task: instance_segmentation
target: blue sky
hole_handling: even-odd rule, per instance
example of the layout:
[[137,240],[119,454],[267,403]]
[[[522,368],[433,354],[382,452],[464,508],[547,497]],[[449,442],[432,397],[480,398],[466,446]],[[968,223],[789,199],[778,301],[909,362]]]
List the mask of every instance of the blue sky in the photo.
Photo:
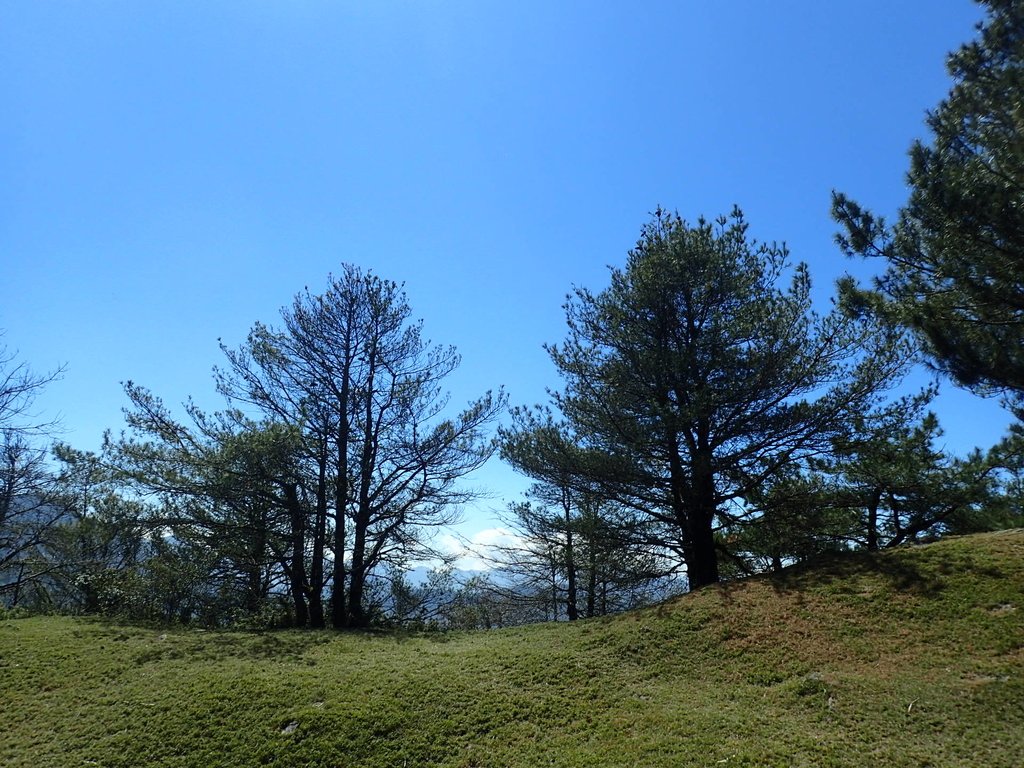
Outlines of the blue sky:
[[[39,370],[66,363],[68,372],[38,400],[39,410],[63,417],[65,440],[86,450],[98,448],[103,429],[121,427],[122,381],[132,378],[174,404],[191,395],[203,407],[218,408],[209,370],[220,361],[217,338],[237,346],[255,320],[270,322],[304,285],[315,291],[347,260],[404,283],[430,338],[459,347],[464,365],[449,383],[456,402],[504,384],[514,403],[537,403],[557,380],[541,345],[564,337],[563,298],[574,284],[599,289],[607,282],[606,264],[621,265],[649,212],[659,204],[692,219],[743,207],[756,238],[787,241],[794,259],[808,261],[822,303],[844,270],[867,276],[878,267],[846,261],[834,245],[828,195],[835,188],[890,216],[905,199],[906,150],[924,132],[923,115],[949,90],[944,55],[971,37],[981,10],[968,0],[660,2],[345,2],[41,0],[0,5],[0,250],[4,279],[0,317],[6,345]],[[949,446],[959,451],[998,440],[1010,418],[996,405],[948,388],[939,405]],[[492,507],[525,485],[495,462],[475,479],[496,493]],[[486,504],[471,519],[486,526]]]

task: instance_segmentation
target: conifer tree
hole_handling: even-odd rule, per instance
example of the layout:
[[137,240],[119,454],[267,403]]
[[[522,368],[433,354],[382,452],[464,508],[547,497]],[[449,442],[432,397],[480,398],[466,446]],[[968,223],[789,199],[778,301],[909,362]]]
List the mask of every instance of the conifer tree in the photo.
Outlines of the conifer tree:
[[642,513],[666,532],[663,545],[681,552],[691,588],[719,581],[720,531],[743,515],[742,499],[793,464],[829,449],[832,439],[844,430],[852,414],[870,408],[882,387],[903,370],[907,351],[888,334],[837,310],[822,317],[812,311],[809,273],[804,265],[790,265],[785,247],[751,242],[740,211],[711,223],[702,219],[693,226],[659,208],[630,253],[625,268],[611,270],[611,285],[599,294],[578,288],[566,303],[568,334],[564,343],[548,350],[566,385],[554,395],[554,405],[582,452],[566,446],[564,441],[542,439],[553,417],[546,409],[517,409],[513,428],[504,432],[505,447],[532,446],[535,464],[545,462],[572,487],[590,490]]
[[909,199],[892,226],[842,194],[834,194],[833,214],[845,231],[836,239],[848,254],[883,258],[889,265],[868,289],[847,280],[843,290],[849,305],[876,313],[893,324],[912,330],[937,367],[974,392],[1003,392],[1020,415],[1024,406],[1024,3],[1017,0],[982,0],[988,15],[976,39],[949,56],[948,69],[955,82],[949,94],[927,118],[931,142],[916,141],[910,152]]

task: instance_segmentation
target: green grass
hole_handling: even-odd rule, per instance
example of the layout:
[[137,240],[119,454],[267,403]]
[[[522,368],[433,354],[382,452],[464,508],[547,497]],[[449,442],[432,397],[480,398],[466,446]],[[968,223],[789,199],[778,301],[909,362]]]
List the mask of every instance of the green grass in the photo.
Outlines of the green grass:
[[0,622],[0,766],[410,766],[1019,766],[1024,764],[1024,530],[952,539],[874,556],[852,555],[809,568],[700,591],[659,607],[602,620],[433,636],[314,633],[226,633],[143,629],[70,618],[13,619]]

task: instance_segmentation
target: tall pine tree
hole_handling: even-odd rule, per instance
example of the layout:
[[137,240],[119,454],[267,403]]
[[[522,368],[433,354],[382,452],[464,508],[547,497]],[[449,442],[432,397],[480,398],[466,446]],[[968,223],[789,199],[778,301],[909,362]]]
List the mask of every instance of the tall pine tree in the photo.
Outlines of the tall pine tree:
[[795,463],[829,449],[833,437],[844,430],[852,414],[872,406],[880,387],[903,369],[905,351],[886,334],[838,311],[819,317],[811,308],[809,275],[804,264],[791,268],[785,247],[751,242],[742,213],[692,225],[660,209],[645,227],[623,270],[612,269],[610,286],[598,294],[578,289],[566,304],[568,332],[565,342],[548,350],[566,385],[553,402],[576,442],[588,451],[567,450],[562,440],[537,440],[552,417],[545,409],[516,409],[514,428],[502,431],[506,454],[525,444],[534,452],[531,476],[538,476],[536,464],[547,463],[563,483],[598,494],[637,511],[666,532],[662,545],[682,553],[691,588],[719,581],[720,531],[743,517],[743,499]]
[[869,290],[848,281],[844,287],[848,302],[913,331],[937,366],[962,385],[979,392],[1003,392],[1019,415],[1024,415],[1024,3],[1017,0],[982,0],[988,14],[976,39],[949,56],[948,68],[955,82],[949,94],[927,118],[932,142],[915,142],[910,153],[910,197],[893,227],[842,194],[834,194],[833,214],[845,231],[837,239],[848,254],[883,258],[889,265]]

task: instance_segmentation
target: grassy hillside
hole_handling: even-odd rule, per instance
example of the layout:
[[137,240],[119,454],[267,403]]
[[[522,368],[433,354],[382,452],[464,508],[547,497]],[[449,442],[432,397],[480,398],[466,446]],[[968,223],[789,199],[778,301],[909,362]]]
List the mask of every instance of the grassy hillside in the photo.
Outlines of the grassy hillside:
[[427,637],[288,632],[257,634],[148,630],[58,617],[0,621],[0,764],[11,766],[462,766],[1019,766],[1024,764],[1024,530],[954,539],[874,556],[850,556],[817,567],[701,591],[660,607],[605,620]]

